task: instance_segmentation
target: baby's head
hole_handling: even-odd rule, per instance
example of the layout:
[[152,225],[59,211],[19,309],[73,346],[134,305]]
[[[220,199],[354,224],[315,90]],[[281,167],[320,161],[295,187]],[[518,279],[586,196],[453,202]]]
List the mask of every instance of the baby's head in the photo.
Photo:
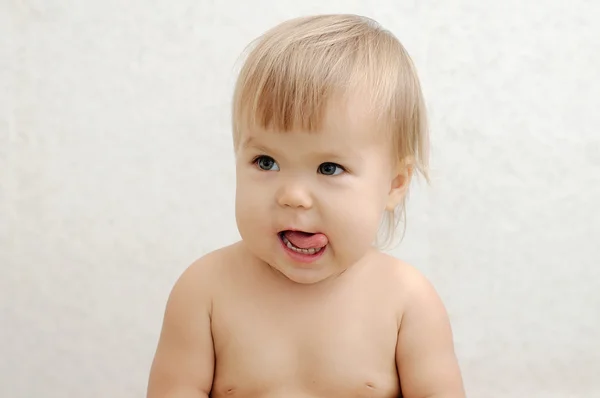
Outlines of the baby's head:
[[[233,103],[233,139],[237,162],[237,191],[236,210],[239,229],[243,239],[255,253],[292,279],[308,282],[322,279],[358,260],[367,253],[381,231],[387,240],[393,237],[400,217],[404,212],[406,195],[412,177],[416,172],[427,178],[428,139],[425,108],[418,78],[410,57],[397,39],[371,19],[352,15],[320,15],[289,20],[268,31],[255,42],[242,68],[236,85]],[[276,250],[282,246],[313,246],[300,251],[298,258],[286,257]],[[285,232],[292,229],[312,233],[322,233],[311,240]],[[305,266],[297,268],[304,260]]]

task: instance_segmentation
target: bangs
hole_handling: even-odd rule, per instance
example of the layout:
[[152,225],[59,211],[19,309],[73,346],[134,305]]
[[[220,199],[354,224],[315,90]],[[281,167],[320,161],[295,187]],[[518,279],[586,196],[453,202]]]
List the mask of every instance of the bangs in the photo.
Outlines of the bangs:
[[372,21],[362,17],[349,16],[345,19],[336,18],[328,21],[325,15],[320,19],[296,19],[280,25],[263,35],[250,53],[240,73],[235,93],[233,118],[236,130],[245,125],[285,132],[296,129],[311,132],[319,129],[328,103],[334,98],[343,98],[350,92],[360,92],[371,97],[371,103],[379,105],[372,108],[381,110],[383,103],[387,103],[384,108],[390,108],[390,87],[397,87],[393,73],[386,73],[386,57],[394,53],[389,49],[395,44],[392,37]]
[[283,132],[298,130],[313,132],[320,128],[326,106],[333,96],[343,96],[347,88],[352,68],[355,62],[349,48],[328,48],[320,43],[292,43],[273,54],[265,54],[251,64],[240,83],[240,90],[236,98],[236,105],[235,119],[243,125],[276,130]]

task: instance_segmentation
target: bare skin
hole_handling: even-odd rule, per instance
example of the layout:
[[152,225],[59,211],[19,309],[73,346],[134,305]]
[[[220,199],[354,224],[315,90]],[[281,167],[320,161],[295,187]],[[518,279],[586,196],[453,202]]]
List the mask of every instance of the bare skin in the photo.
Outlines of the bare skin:
[[444,307],[430,284],[413,268],[375,250],[341,274],[316,284],[304,285],[292,282],[249,253],[242,242],[210,253],[188,268],[175,285],[168,301],[163,327],[149,379],[147,398],[256,397],[345,397],[461,398],[465,396],[453,346],[451,330]]

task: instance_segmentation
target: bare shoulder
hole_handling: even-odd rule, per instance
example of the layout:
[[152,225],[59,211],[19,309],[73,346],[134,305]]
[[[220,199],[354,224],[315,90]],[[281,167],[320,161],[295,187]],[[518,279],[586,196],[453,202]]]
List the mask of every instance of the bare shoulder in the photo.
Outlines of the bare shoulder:
[[404,396],[408,398],[415,397],[441,397],[464,398],[462,379],[454,348],[453,335],[449,317],[445,306],[431,281],[415,267],[390,256],[382,255],[380,264],[386,281],[396,287],[395,301],[400,311],[400,317],[396,358],[398,370]]
[[193,294],[205,295],[210,294],[214,285],[223,275],[226,268],[231,264],[235,246],[228,246],[210,252],[197,259],[184,270],[176,282],[171,293],[186,292]]
[[184,270],[174,285],[167,300],[160,336],[151,368],[148,384],[147,397],[181,396],[198,397],[208,397],[211,388],[214,374],[214,352],[211,328],[212,306],[216,288],[233,250],[230,246],[207,254],[194,262]]
[[199,299],[196,303],[203,302],[211,302],[217,292],[216,288],[233,272],[235,267],[239,264],[239,244],[233,244],[210,252],[197,259],[184,270],[174,285],[170,295],[169,303],[175,305],[184,303],[189,300],[176,300],[181,296]]
[[401,312],[408,310],[412,307],[423,304],[422,300],[430,300],[435,301],[439,298],[434,287],[424,274],[415,267],[393,256],[383,253],[378,253],[377,255],[375,270],[380,286],[384,287],[395,295],[394,302],[401,304]]
[[436,316],[449,326],[449,321],[444,303],[433,284],[423,273],[414,266],[394,257],[388,255],[384,255],[382,262],[385,265],[384,270],[386,279],[396,287],[399,296],[397,301],[401,302],[402,316],[402,321],[410,321],[417,317],[421,318]]
[[164,326],[171,327],[195,318],[205,313],[211,318],[212,312],[212,304],[218,292],[216,288],[222,284],[224,278],[234,261],[235,246],[231,245],[209,252],[191,263],[181,274],[174,284],[168,297],[165,311]]

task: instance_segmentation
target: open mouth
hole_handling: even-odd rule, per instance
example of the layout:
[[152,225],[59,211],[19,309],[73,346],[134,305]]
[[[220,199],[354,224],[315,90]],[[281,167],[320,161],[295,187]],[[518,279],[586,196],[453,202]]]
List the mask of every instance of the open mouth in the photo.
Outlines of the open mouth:
[[289,250],[294,253],[307,256],[315,256],[321,253],[328,244],[328,239],[324,234],[318,233],[312,233],[300,231],[293,231],[287,230],[279,233],[279,237],[283,245]]
[[325,246],[317,247],[302,248],[295,245],[287,238],[284,232],[283,232],[281,233],[280,234],[280,238],[287,248],[294,251],[298,253],[309,254],[313,254],[317,253],[322,250]]

